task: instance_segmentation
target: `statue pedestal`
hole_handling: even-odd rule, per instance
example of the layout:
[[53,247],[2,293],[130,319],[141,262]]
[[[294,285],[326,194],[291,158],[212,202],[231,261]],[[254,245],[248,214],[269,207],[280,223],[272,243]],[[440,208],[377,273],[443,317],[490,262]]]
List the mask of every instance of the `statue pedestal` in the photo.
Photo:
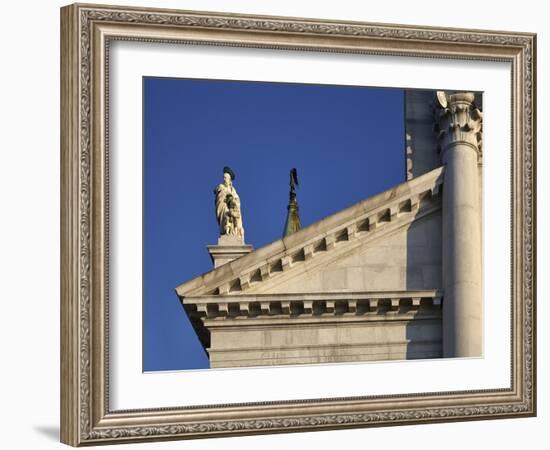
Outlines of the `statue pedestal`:
[[244,243],[243,239],[240,237],[232,235],[223,235],[219,237],[217,245],[208,245],[207,248],[215,268],[232,261],[251,252],[253,247]]

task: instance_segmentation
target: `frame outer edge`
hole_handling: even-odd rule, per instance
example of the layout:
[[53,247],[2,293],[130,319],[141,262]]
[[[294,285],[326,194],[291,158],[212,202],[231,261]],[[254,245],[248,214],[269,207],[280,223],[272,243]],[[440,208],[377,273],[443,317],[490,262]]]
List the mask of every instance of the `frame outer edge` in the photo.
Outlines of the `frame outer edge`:
[[537,416],[538,407],[537,386],[538,386],[537,343],[538,339],[537,334],[537,266],[537,185],[537,165],[538,163],[537,146],[537,65],[538,38],[535,33],[532,37],[533,58],[532,63],[533,84],[532,89],[532,106],[533,110],[532,125],[532,147],[533,159],[532,164],[533,196],[533,206],[532,219],[534,224],[532,237],[533,241],[533,275],[532,284],[533,282],[532,296],[534,305],[533,308],[533,347],[532,351],[535,356],[533,363],[533,388],[534,392],[533,399],[533,415]]
[[60,43],[60,67],[61,81],[60,86],[61,106],[60,115],[61,173],[60,186],[61,194],[60,217],[60,239],[61,243],[60,266],[60,288],[61,296],[60,319],[61,324],[60,343],[60,371],[61,375],[60,386],[61,399],[60,412],[60,442],[76,447],[80,442],[78,417],[79,413],[79,347],[78,343],[79,329],[78,256],[79,249],[78,228],[78,215],[79,207],[78,198],[79,186],[78,169],[79,165],[78,126],[78,76],[79,72],[78,55],[78,27],[77,8],[73,5],[61,8],[60,13],[61,30]]
[[[305,431],[400,424],[429,423],[508,417],[533,416],[536,410],[536,362],[534,353],[526,352],[534,358],[525,363],[525,349],[536,350],[535,298],[536,218],[535,125],[536,37],[531,33],[513,33],[472,30],[472,35],[465,34],[471,30],[452,29],[463,34],[467,60],[476,56],[491,59],[491,52],[478,53],[476,49],[494,47],[506,51],[506,60],[515,56],[517,93],[522,101],[518,105],[518,125],[514,148],[521,149],[517,162],[520,175],[514,187],[518,189],[518,226],[521,232],[513,237],[520,249],[518,269],[529,264],[531,281],[526,284],[522,274],[517,298],[532,300],[532,314],[530,323],[525,323],[525,308],[521,307],[514,327],[522,336],[517,338],[515,359],[516,373],[514,398],[509,395],[509,402],[523,402],[514,409],[512,403],[493,406],[481,400],[470,406],[450,405],[441,416],[428,415],[414,418],[407,409],[379,413],[380,420],[371,421],[371,415],[363,411],[314,416],[312,411],[302,416],[284,414],[279,417],[240,418],[230,417],[223,421],[213,419],[183,423],[166,421],[152,422],[151,411],[136,411],[144,416],[141,423],[123,424],[124,414],[104,410],[106,400],[103,382],[97,378],[104,366],[96,360],[103,357],[97,346],[105,336],[98,329],[98,317],[104,313],[99,293],[103,285],[94,280],[103,273],[95,270],[94,264],[101,264],[101,253],[92,247],[102,235],[99,227],[102,217],[95,212],[98,204],[98,173],[103,168],[97,153],[97,99],[94,90],[96,73],[91,60],[94,44],[89,22],[107,22],[115,17],[114,22],[134,23],[137,12],[152,12],[160,15],[139,17],[136,23],[148,26],[172,13],[202,19],[187,25],[195,30],[227,29],[238,34],[254,19],[253,31],[260,31],[257,36],[267,36],[279,33],[283,36],[324,36],[336,29],[335,39],[347,38],[352,30],[335,28],[340,22],[318,20],[155,9],[76,4],[61,9],[61,395],[61,441],[72,446],[223,436]],[[386,37],[368,29],[363,38],[369,40],[381,37],[400,43],[413,41],[423,45],[421,53],[436,53],[441,38],[442,54],[447,54],[450,41],[445,29],[396,25],[398,31],[410,31],[414,36],[399,34]],[[530,213],[526,218],[523,187],[531,192]],[[391,27],[391,24],[373,24],[349,23],[354,26]],[[526,235],[530,235],[532,247],[527,252],[522,242]],[[296,19],[305,29],[286,29]],[[524,142],[526,125],[530,125],[529,143]],[[426,48],[433,33],[435,47]],[[526,122],[525,112],[531,112],[531,123]],[[525,52],[531,50],[531,58],[525,62]],[[532,287],[526,297],[522,286]],[[278,48],[269,38],[263,43]],[[530,161],[525,160],[525,152],[530,149]],[[102,14],[89,16],[86,9]],[[532,83],[525,83],[525,77],[530,74]],[[324,49],[340,48],[335,44]],[[224,20],[232,23],[224,27]],[[533,333],[526,332],[526,324]]]

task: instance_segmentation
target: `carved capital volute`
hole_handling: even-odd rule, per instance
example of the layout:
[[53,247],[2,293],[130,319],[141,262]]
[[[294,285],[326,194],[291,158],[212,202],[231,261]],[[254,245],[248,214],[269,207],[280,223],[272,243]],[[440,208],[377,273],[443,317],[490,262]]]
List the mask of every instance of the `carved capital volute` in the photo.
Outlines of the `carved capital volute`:
[[449,151],[456,150],[462,150],[469,147],[477,153],[478,157],[478,162],[481,162],[482,150],[482,112],[476,107],[474,94],[469,92],[464,92],[447,95],[444,91],[438,91],[437,96],[435,115],[435,128],[438,138],[442,163],[446,163],[447,155]]

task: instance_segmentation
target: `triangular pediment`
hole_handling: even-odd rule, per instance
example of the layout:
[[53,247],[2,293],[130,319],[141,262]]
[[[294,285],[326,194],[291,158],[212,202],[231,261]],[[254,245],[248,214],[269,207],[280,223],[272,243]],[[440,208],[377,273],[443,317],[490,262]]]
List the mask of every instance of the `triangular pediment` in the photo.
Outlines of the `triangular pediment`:
[[[327,217],[293,234],[258,249],[244,256],[178,286],[175,290],[181,299],[206,295],[233,295],[266,294],[290,292],[343,291],[356,291],[370,288],[379,289],[378,285],[393,289],[413,289],[438,288],[437,273],[430,274],[430,267],[441,263],[428,255],[439,255],[440,217],[441,202],[439,193],[442,182],[443,167],[440,167]],[[422,270],[425,265],[426,273],[420,275],[397,273],[392,276],[392,270]],[[402,258],[429,258],[425,264],[410,264]],[[386,265],[385,273],[377,274],[377,266]],[[371,280],[373,285],[365,286],[364,280]]]
[[261,283],[252,283],[244,293],[248,295],[281,294],[304,294],[314,292],[366,292],[390,290],[420,290],[441,288],[441,216],[440,209],[436,203],[433,208],[425,208],[417,213],[412,221],[404,220],[373,234],[367,239],[356,238],[353,242],[348,242],[331,252],[324,252],[306,261],[296,262],[292,270],[288,270]]

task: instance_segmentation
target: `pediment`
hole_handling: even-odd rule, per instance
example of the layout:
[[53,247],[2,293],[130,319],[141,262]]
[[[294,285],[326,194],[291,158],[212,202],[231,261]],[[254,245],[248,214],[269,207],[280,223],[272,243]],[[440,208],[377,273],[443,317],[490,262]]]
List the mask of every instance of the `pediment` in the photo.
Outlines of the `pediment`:
[[[433,249],[437,246],[437,238],[433,243],[434,230],[440,229],[440,212],[441,206],[440,191],[444,167],[440,167],[325,218],[293,234],[261,248],[177,287],[176,292],[180,298],[203,296],[245,295],[271,293],[318,291],[324,282],[327,290],[362,290],[367,288],[353,283],[338,287],[337,282],[342,283],[342,272],[346,272],[344,278],[352,279],[354,270],[358,273],[357,277],[374,280],[384,284],[383,279],[374,277],[377,260],[381,265],[385,255],[403,258],[403,253],[411,249],[411,243]],[[394,289],[421,289],[427,286],[412,287],[405,279],[399,286],[389,286]],[[325,280],[334,274],[336,285]],[[356,270],[361,267],[368,272],[360,274]],[[426,252],[420,248],[417,257]],[[410,241],[411,232],[415,237]],[[433,250],[434,255],[441,252]],[[436,260],[432,265],[440,264]],[[324,280],[319,284],[319,277]]]
[[293,263],[293,270],[288,270],[261,283],[252,283],[244,293],[249,295],[260,294],[274,294],[322,292],[368,292],[390,290],[411,290],[440,289],[442,285],[441,274],[441,212],[436,201],[432,207],[425,206],[417,213],[412,221],[404,219],[387,228],[362,239],[358,237],[341,245],[330,252],[319,252],[305,262],[301,260]]

